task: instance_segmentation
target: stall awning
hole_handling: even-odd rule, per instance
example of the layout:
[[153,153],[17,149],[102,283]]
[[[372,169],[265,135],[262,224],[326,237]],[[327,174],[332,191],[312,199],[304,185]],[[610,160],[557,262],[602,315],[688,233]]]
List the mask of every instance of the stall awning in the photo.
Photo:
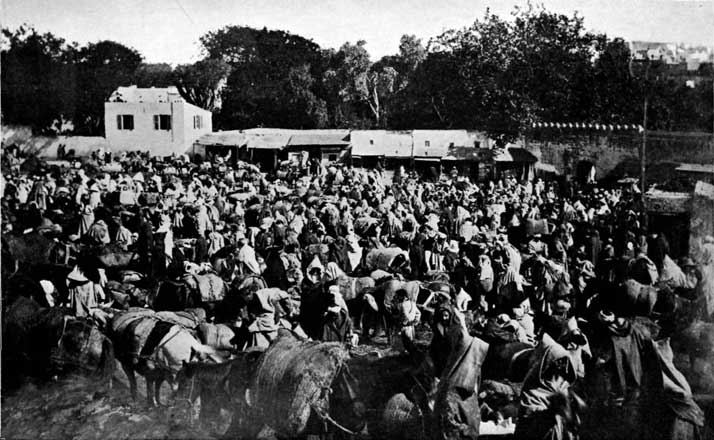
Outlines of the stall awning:
[[441,158],[437,157],[425,157],[421,156],[423,157],[414,157],[415,162],[416,161],[429,162],[440,162],[441,160]]
[[688,205],[691,198],[691,194],[687,193],[664,191],[653,189],[645,193],[645,205],[648,212],[662,214],[683,213],[688,211]]
[[541,171],[549,173],[560,174],[557,170],[553,165],[540,162],[535,163],[535,169]]
[[714,164],[702,164],[688,163],[684,163],[677,167],[676,171],[684,172],[697,173],[710,174],[714,174]]
[[493,156],[492,160],[495,162],[505,162],[528,163],[536,163],[537,159],[534,155],[525,149],[521,148],[507,148],[503,149],[493,149]]
[[346,130],[342,132],[332,133],[303,133],[293,134],[290,138],[287,145],[291,147],[323,146],[327,146],[344,147],[350,144],[347,139],[349,135],[349,131]]

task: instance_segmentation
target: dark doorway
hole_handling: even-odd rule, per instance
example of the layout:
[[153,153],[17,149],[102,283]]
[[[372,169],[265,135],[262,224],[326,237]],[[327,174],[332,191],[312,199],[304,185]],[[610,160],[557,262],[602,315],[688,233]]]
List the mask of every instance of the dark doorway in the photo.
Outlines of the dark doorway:
[[686,256],[689,252],[690,218],[689,214],[685,213],[668,215],[656,214],[650,214],[648,222],[648,229],[650,233],[664,234],[669,244],[671,257],[676,260],[680,257]]
[[576,178],[579,184],[587,184],[591,174],[591,172],[595,166],[593,162],[587,161],[578,161],[576,168]]

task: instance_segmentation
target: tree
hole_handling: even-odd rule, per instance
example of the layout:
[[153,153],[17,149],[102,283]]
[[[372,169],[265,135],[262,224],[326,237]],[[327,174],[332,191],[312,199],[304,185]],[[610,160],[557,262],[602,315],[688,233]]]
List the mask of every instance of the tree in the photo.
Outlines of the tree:
[[189,65],[180,65],[176,68],[173,76],[174,82],[179,92],[186,101],[192,104],[210,111],[216,111],[220,106],[220,92],[226,82],[231,67],[225,62],[220,59],[208,58]]
[[286,84],[286,92],[288,99],[290,114],[290,126],[303,128],[322,128],[326,126],[328,121],[327,108],[325,101],[317,97],[313,90],[316,79],[310,74],[309,67],[306,63],[305,65],[293,68],[290,70]]
[[113,41],[102,41],[90,44],[80,49],[77,54],[78,83],[76,112],[73,119],[75,127],[75,131],[79,134],[92,135],[103,135],[104,129],[103,125],[104,105],[112,93],[120,86],[129,85],[132,81],[134,73],[142,62],[142,56],[135,50]]
[[422,61],[426,58],[427,54],[426,50],[421,41],[414,35],[409,35],[405,34],[400,38],[399,53],[397,57],[398,68],[397,69],[401,75],[405,75],[415,70]]
[[50,33],[40,34],[33,28],[21,27],[14,31],[3,29],[4,46],[0,56],[1,72],[2,113],[4,122],[27,125],[39,131],[51,130],[56,131],[60,130],[63,123],[71,118],[75,111],[76,100],[75,95],[76,72],[73,60],[76,49],[76,43],[71,45]]
[[162,88],[174,85],[174,72],[172,66],[166,63],[157,63],[153,64],[141,63],[134,73],[133,84],[134,84],[141,88],[156,87],[160,87]]
[[[320,104],[309,99],[299,99],[290,95],[295,86],[308,84],[309,92],[318,97],[318,81],[298,81],[295,75],[302,76],[296,72],[308,65],[306,72],[314,79],[321,78],[323,62],[321,50],[317,44],[300,36],[283,31],[234,26],[229,26],[204,35],[201,39],[206,57],[213,59],[219,59],[231,66],[231,72],[228,77],[222,96],[223,105],[219,114],[218,125],[227,128],[245,128],[257,126],[274,126],[291,128],[306,121],[301,117],[295,117],[296,113],[295,104],[299,102],[307,106]],[[311,114],[315,108],[300,108],[298,114]]]
[[[354,44],[345,43],[335,55],[336,62],[332,68],[325,72],[323,79],[329,85],[329,89],[338,97],[344,113],[371,117],[377,126],[383,126],[385,122],[385,103],[394,91],[397,72],[393,67],[385,64],[372,64],[368,53],[365,47],[366,43],[363,39]],[[344,107],[351,107],[346,112]]]

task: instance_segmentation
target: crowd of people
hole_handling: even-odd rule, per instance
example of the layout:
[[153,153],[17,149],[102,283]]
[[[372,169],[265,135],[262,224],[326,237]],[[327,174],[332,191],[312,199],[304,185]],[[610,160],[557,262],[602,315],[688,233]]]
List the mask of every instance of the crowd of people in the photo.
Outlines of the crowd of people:
[[[90,163],[64,168],[23,169],[19,163],[4,157],[2,223],[3,234],[41,233],[69,247],[109,247],[135,255],[139,272],[154,280],[175,279],[185,274],[211,270],[229,284],[253,275],[264,278],[269,287],[278,287],[301,303],[290,329],[298,325],[312,339],[357,344],[360,327],[337,280],[340,276],[373,277],[377,283],[389,275],[407,281],[442,281],[448,285],[445,296],[464,315],[470,332],[488,342],[503,341],[536,345],[546,333],[566,348],[574,342],[563,339],[562,324],[576,318],[591,325],[597,321],[614,336],[636,327],[633,317],[658,317],[663,334],[678,327],[671,313],[681,300],[687,300],[702,321],[711,322],[714,315],[714,237],[704,236],[696,259],[685,256],[674,262],[665,235],[648,232],[637,188],[564,185],[542,179],[520,182],[511,176],[477,183],[455,172],[427,181],[400,168],[388,182],[381,168],[363,170],[339,164],[313,166],[283,180],[250,164],[193,163],[186,157],[158,158],[131,152],[123,155],[94,154]],[[57,287],[43,279],[50,304],[68,304],[76,316],[88,316],[113,298],[105,292],[106,272],[69,252],[65,261],[73,267],[66,279],[69,297],[57,297]],[[439,324],[438,309],[406,289],[399,289],[388,311],[390,341],[398,348],[417,337],[418,324],[429,316],[435,329]],[[267,301],[259,301],[243,326],[256,328],[268,344],[284,317]],[[639,378],[621,377],[621,399],[639,399],[624,385],[637,387]],[[363,299],[368,309],[383,310],[377,291],[367,289]],[[525,390],[521,402],[526,419],[540,408]],[[617,359],[615,369],[621,372],[635,361]],[[695,410],[697,417],[678,414],[696,427],[703,424]],[[549,380],[537,381],[535,387],[555,387]],[[644,293],[647,286],[660,293],[659,298]],[[689,396],[682,405],[696,406]],[[385,262],[367,261],[384,255]],[[688,388],[679,381],[671,387]],[[428,300],[439,303],[438,295]]]

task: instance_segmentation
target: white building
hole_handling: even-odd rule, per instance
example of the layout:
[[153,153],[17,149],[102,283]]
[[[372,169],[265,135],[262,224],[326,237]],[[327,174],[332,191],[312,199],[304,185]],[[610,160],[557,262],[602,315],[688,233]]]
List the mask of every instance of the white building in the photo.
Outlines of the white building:
[[109,149],[113,151],[150,151],[152,155],[167,156],[173,154],[182,154],[190,150],[197,139],[204,134],[212,132],[212,116],[211,112],[192,105],[182,98],[175,87],[163,88],[139,88],[131,86],[118,88],[105,103],[105,134]]

